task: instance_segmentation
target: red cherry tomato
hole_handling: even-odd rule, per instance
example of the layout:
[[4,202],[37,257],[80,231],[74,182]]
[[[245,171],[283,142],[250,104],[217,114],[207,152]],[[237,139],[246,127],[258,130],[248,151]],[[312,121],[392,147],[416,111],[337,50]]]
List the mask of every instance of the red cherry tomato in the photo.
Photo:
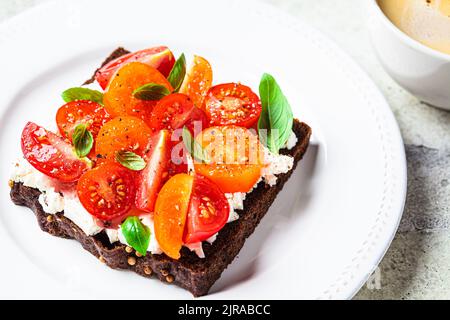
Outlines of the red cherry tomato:
[[101,221],[105,227],[120,223],[126,216],[133,207],[136,191],[133,172],[120,165],[112,162],[106,162],[101,165],[83,174],[77,184],[77,191],[80,201],[85,209],[93,216]]
[[179,93],[171,94],[161,99],[153,109],[150,119],[150,127],[154,130],[168,129],[173,130],[181,128],[186,125],[192,132],[194,129],[194,123],[197,127],[199,132],[208,127],[208,121],[203,111],[196,107],[194,105],[191,100],[187,95]]
[[189,210],[187,218],[183,242],[188,244],[207,240],[209,238],[223,228],[223,226],[227,223],[230,211],[229,204],[224,194],[219,188],[218,186],[203,176],[197,175],[194,178],[193,188],[190,201]]
[[61,134],[62,135],[72,141],[72,135],[75,127],[79,124],[85,124],[94,137],[96,137],[100,129],[105,123],[111,119],[105,108],[99,104],[92,101],[82,100],[76,100],[68,103],[59,108],[56,115],[56,119],[57,125]]
[[21,141],[21,145],[24,156],[31,165],[38,170],[46,175],[64,182],[74,182],[78,180],[83,173],[89,169],[88,163],[77,158],[73,150],[71,145],[55,134],[29,121],[22,132]]
[[171,51],[166,46],[161,46],[130,53],[122,56],[116,59],[111,61],[97,71],[95,77],[100,86],[105,90],[110,80],[117,70],[121,68],[125,64],[132,62],[139,62],[147,64],[161,72],[166,78],[172,69],[175,61],[175,59]]
[[221,126],[226,125],[235,125],[250,128],[256,123],[259,118],[262,109],[259,97],[248,87],[242,84],[230,83],[217,85],[209,89],[204,102],[204,109],[212,125],[217,125]]
[[140,210],[148,212],[153,212],[157,195],[165,181],[168,179],[168,166],[170,159],[170,132],[167,130],[162,130],[151,137],[149,145],[149,152],[145,155],[146,166],[143,170],[139,172],[137,182],[136,207]]
[[171,139],[171,133],[168,129],[163,129],[151,137],[148,146],[148,150],[144,156],[147,166],[138,174],[137,183],[136,206],[140,211],[153,212],[157,195],[164,183],[173,176],[180,173],[187,173],[188,170],[186,160],[182,158],[186,154],[176,155],[172,155],[172,149],[176,144]]

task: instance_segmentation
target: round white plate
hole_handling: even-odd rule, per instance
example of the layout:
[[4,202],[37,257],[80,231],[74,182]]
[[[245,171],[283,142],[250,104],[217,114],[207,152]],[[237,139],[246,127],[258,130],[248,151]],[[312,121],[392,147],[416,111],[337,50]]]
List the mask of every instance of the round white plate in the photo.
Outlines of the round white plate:
[[0,265],[0,297],[43,298],[192,298],[188,292],[177,287],[147,280],[129,272],[110,270],[85,251],[74,241],[55,238],[41,231],[29,209],[14,206],[10,200],[7,183],[13,161],[21,155],[19,142],[21,130],[28,119],[54,129],[54,113],[62,103],[59,96],[64,89],[78,85],[89,76],[107,55],[119,45],[132,50],[163,44],[168,45],[175,53],[200,54],[210,61],[214,70],[215,82],[240,81],[249,85],[256,91],[262,74],[267,71],[275,76],[289,99],[296,117],[310,124],[314,132],[312,143],[305,157],[255,232],[248,240],[236,260],[228,267],[207,298],[240,299],[258,298],[281,299],[350,298],[357,292],[379,262],[393,238],[403,209],[406,185],[406,170],[403,144],[396,122],[385,100],[373,83],[349,57],[317,31],[297,20],[272,8],[254,1],[129,1],[55,1],[35,8],[8,21],[0,27],[0,69],[2,75],[0,101],[0,152],[1,156],[0,195],[0,239],[3,261]]

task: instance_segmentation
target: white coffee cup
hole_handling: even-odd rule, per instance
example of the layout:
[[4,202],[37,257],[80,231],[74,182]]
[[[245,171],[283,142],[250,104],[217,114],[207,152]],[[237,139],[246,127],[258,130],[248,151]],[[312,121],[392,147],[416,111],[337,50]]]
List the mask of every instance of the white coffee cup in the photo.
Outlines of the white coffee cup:
[[410,92],[421,100],[431,105],[444,109],[450,110],[450,55],[438,51],[430,48],[413,39],[396,27],[385,15],[379,6],[376,0],[366,0],[368,4],[368,10],[369,14],[368,25],[370,32],[373,45],[381,63],[393,79]]

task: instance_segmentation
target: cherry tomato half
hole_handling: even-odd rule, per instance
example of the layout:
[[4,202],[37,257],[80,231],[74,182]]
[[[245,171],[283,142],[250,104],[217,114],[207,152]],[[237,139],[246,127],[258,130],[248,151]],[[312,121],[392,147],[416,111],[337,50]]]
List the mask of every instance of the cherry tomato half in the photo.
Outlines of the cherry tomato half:
[[79,124],[85,124],[94,137],[95,138],[103,125],[111,119],[104,107],[99,104],[92,101],[82,100],[76,100],[68,103],[59,108],[56,115],[56,120],[58,128],[61,134],[62,135],[72,141],[72,135],[75,127]]
[[180,93],[184,93],[190,97],[195,106],[200,108],[203,106],[203,102],[207,92],[210,88],[212,83],[213,78],[213,74],[211,66],[207,60],[199,56],[194,56],[193,64],[192,65],[187,73],[186,77],[184,80],[180,89]]
[[104,95],[104,104],[105,108],[112,117],[127,115],[139,117],[148,123],[151,112],[157,101],[136,99],[133,95],[134,90],[146,84],[151,83],[159,84],[165,86],[171,93],[173,89],[167,79],[156,69],[146,64],[136,62],[132,62],[125,65],[118,70],[113,77]]
[[170,132],[167,130],[161,130],[150,139],[149,151],[144,158],[146,161],[146,167],[138,173],[136,200],[136,207],[142,211],[153,212],[157,195],[163,184],[169,178],[168,169],[170,158]]
[[107,159],[114,160],[116,152],[121,151],[131,151],[143,157],[148,151],[148,145],[152,132],[143,120],[130,116],[119,116],[108,122],[100,129],[96,142],[95,151],[100,159],[98,160]]
[[142,50],[124,55],[111,61],[97,71],[95,77],[97,81],[104,90],[106,88],[110,80],[119,68],[126,64],[135,61],[147,64],[152,67],[157,69],[166,77],[168,76],[174,65],[175,59],[171,51],[166,46],[156,47]]
[[248,87],[244,85],[235,83],[228,83],[215,86],[210,89],[207,94],[204,103],[204,109],[212,125],[235,125],[250,128],[256,123],[259,118],[262,109],[259,97]]
[[199,131],[203,130],[208,127],[208,121],[203,111],[196,107],[194,105],[189,97],[184,94],[176,93],[168,95],[159,101],[153,109],[150,121],[150,127],[154,130],[168,129],[173,130],[181,128],[186,125],[192,132],[194,129],[194,125],[199,128]]
[[24,156],[33,167],[50,177],[57,179],[63,182],[76,182],[84,172],[89,169],[88,163],[77,158],[71,145],[60,137],[53,133],[48,131],[32,122],[28,122],[23,130],[21,138],[21,145]]
[[183,241],[188,244],[198,242],[205,241],[224,227],[228,219],[230,211],[229,204],[224,194],[219,188],[218,186],[203,176],[197,175],[194,178],[193,186]]
[[77,191],[80,201],[85,209],[93,216],[101,221],[105,227],[120,223],[131,209],[134,203],[135,195],[135,185],[133,173],[129,170],[116,163],[106,162],[83,174],[77,184]]
[[187,174],[177,174],[167,181],[160,191],[155,204],[154,220],[155,236],[163,252],[171,258],[176,259],[180,259],[180,251],[183,244],[183,237],[190,198],[192,190],[194,177]]
[[205,130],[196,137],[197,142],[204,148],[210,158],[208,163],[194,162],[195,172],[205,176],[218,185],[221,190],[226,193],[241,192],[248,192],[255,184],[261,176],[261,172],[264,162],[264,155],[263,148],[258,139],[258,137],[249,130],[243,127],[231,126],[215,126]]

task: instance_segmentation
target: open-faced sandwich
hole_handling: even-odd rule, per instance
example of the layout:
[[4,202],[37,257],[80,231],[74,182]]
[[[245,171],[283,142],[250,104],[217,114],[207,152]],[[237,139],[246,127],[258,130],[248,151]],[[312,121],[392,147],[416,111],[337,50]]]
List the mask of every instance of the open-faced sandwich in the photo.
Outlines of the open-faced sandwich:
[[[131,53],[119,47],[83,86],[67,89],[61,94],[65,104],[55,111],[57,132],[52,132],[32,122],[28,122],[23,129],[21,140],[23,155],[14,165],[14,171],[10,182],[12,199],[16,204],[28,206],[34,211],[41,229],[55,236],[75,239],[102,262],[113,268],[130,269],[145,277],[155,276],[163,281],[181,286],[196,296],[205,295],[227,266],[231,263],[263,217],[306,151],[311,133],[309,126],[293,118],[289,103],[273,77],[267,74],[262,75],[258,95],[250,88],[240,83],[213,84],[212,69],[207,60],[195,55],[188,71],[184,54],[176,59],[166,46]],[[99,85],[98,91],[93,88],[93,81]]]

